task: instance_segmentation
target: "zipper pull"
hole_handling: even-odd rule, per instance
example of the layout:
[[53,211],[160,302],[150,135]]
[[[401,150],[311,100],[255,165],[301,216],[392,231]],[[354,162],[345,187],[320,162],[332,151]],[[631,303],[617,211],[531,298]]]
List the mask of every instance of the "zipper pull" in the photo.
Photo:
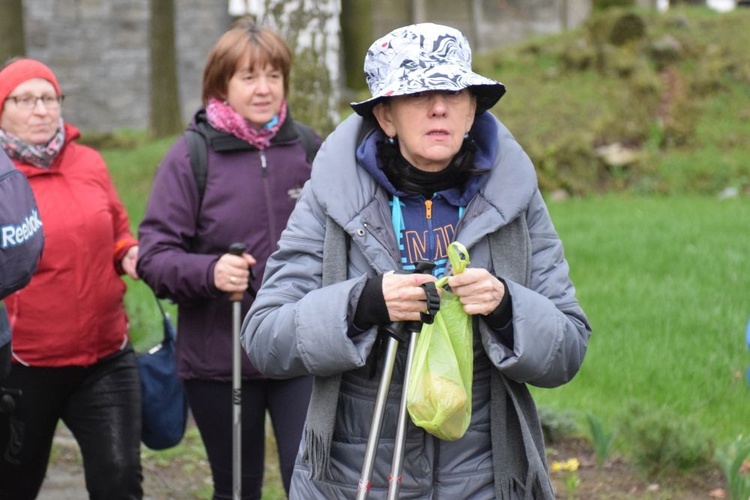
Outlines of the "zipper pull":
[[425,200],[425,216],[428,221],[432,218],[432,204],[433,204],[432,200]]
[[267,170],[267,161],[266,156],[263,150],[259,151],[261,161],[261,165],[263,174],[265,177]]

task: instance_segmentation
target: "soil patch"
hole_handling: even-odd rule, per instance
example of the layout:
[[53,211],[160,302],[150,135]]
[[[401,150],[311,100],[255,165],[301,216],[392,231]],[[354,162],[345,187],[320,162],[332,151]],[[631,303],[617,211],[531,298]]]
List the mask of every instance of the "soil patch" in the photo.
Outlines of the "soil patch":
[[[211,498],[211,477],[210,468],[207,462],[190,454],[179,455],[166,460],[157,458],[152,454],[143,453],[142,457],[144,500],[199,499]],[[77,444],[67,428],[61,424],[56,434],[53,445],[52,456],[44,483],[37,500],[86,500],[88,496],[85,485],[81,455]]]
[[[632,465],[619,458],[610,459],[601,467],[597,467],[595,454],[591,446],[586,440],[578,438],[568,438],[548,447],[548,463],[560,462],[564,463],[574,458],[579,462],[578,470],[574,473],[567,471],[552,471],[551,476],[558,499],[575,500],[601,499],[607,500],[644,499],[665,499],[683,500],[728,498],[726,491],[726,482],[719,470],[711,470],[678,477],[669,477],[657,482],[649,481]],[[576,482],[570,479],[572,474],[578,474],[578,487],[571,486]]]
[[[552,478],[558,499],[573,500],[677,499],[682,500],[728,498],[726,483],[718,470],[708,471],[675,478],[669,478],[659,482],[649,482],[633,466],[618,458],[611,459],[602,467],[597,467],[592,447],[584,439],[568,438],[547,447],[549,463],[562,462],[575,458],[579,462],[578,471],[552,471]],[[150,500],[183,499],[201,499],[210,498],[210,469],[206,462],[189,455],[177,456],[167,461],[154,459],[144,454],[143,466],[145,499]],[[88,497],[85,488],[80,455],[76,442],[62,425],[55,438],[53,456],[39,500],[80,500]],[[572,486],[576,481],[569,478],[574,474],[578,477],[577,486]],[[270,468],[276,467],[272,461],[268,460]]]

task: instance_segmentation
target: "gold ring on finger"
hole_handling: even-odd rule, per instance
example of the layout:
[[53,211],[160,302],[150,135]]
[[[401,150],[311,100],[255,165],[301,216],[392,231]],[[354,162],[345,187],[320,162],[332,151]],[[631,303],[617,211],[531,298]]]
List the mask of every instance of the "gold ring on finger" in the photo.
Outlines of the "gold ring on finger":
[[230,282],[233,284],[237,284],[237,278],[233,276],[230,277]]

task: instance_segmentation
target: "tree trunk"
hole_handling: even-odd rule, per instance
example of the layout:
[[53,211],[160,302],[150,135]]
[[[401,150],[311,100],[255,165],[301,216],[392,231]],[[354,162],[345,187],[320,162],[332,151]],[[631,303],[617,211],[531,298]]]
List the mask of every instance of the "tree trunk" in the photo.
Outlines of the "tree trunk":
[[422,23],[427,21],[427,8],[425,0],[412,0],[411,5],[411,22],[415,24]]
[[286,41],[295,56],[290,79],[290,94],[287,98],[295,118],[309,125],[324,136],[332,130],[339,120],[338,114],[339,96],[338,88],[339,70],[339,40],[338,42],[340,5],[339,0],[265,0],[265,11],[259,18],[259,24],[275,29]]
[[342,2],[342,7],[340,19],[341,29],[341,39],[346,88],[356,92],[368,89],[365,81],[363,68],[365,55],[369,47],[374,40],[373,31],[373,23],[372,0],[348,0]]
[[8,60],[14,57],[21,56],[25,56],[25,40],[23,11],[22,0],[0,0],[0,42],[0,67]]
[[472,48],[472,52],[475,53],[485,50],[487,48],[481,35],[481,25],[484,18],[482,0],[471,0],[469,7],[469,20],[470,29],[469,33],[465,33],[470,42]]
[[174,0],[150,0],[150,118],[149,131],[152,138],[160,138],[180,133],[184,128],[181,114],[177,78],[174,22],[175,18],[174,7]]

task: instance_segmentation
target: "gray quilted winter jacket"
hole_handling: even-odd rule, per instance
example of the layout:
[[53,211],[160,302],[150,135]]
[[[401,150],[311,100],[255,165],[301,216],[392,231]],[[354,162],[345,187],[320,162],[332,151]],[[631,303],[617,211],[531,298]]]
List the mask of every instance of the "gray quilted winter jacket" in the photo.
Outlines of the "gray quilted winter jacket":
[[[290,491],[290,499],[344,499],[356,497],[383,359],[373,360],[378,332],[374,328],[359,335],[351,325],[366,278],[399,268],[399,256],[386,193],[356,161],[355,149],[363,134],[363,119],[352,114],[327,138],[315,159],[311,180],[306,184],[274,254],[268,260],[263,285],[243,324],[242,341],[252,363],[266,376],[283,378],[309,374],[316,376],[316,384]],[[400,498],[431,499],[553,498],[544,456],[544,445],[536,409],[525,384],[552,388],[570,381],[583,361],[591,328],[576,299],[562,247],[536,183],[533,165],[507,129],[488,113],[499,142],[493,168],[484,186],[469,203],[456,228],[456,239],[468,248],[472,267],[484,267],[505,280],[512,299],[514,350],[505,347],[479,317],[474,320],[475,352],[471,423],[464,437],[452,442],[442,441],[408,423]],[[397,358],[373,473],[369,499],[386,498],[406,353],[402,347]],[[341,280],[323,287],[323,254],[327,218],[335,222],[348,234]],[[507,256],[489,243],[493,234],[508,248]],[[523,231],[502,232],[513,225]]]

